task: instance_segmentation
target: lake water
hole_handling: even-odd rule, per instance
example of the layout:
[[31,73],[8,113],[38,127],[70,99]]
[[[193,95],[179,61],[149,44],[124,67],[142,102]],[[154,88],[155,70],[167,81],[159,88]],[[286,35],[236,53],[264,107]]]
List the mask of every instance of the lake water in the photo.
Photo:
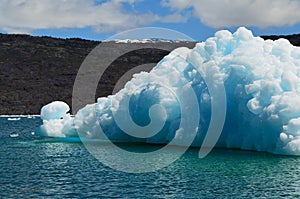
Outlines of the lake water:
[[[103,165],[89,153],[83,144],[77,143],[61,142],[38,137],[32,134],[35,128],[41,124],[40,118],[23,118],[12,120],[1,116],[0,121],[0,198],[27,198],[31,197],[38,198],[226,198],[237,198],[242,197],[247,198],[260,197],[271,198],[284,197],[295,198],[300,197],[300,157],[284,156],[278,156],[265,153],[221,149],[215,150],[204,159],[198,159],[198,149],[190,149],[176,162],[167,167],[155,172],[139,174],[130,174],[117,171]],[[152,146],[141,146],[123,145],[131,150],[141,151]]]

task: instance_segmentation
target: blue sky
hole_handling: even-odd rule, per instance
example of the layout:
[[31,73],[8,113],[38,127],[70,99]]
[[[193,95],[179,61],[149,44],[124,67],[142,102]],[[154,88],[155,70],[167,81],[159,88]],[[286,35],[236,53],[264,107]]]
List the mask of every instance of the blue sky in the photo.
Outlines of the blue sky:
[[54,0],[2,0],[0,7],[0,32],[5,33],[22,33],[41,36],[50,36],[63,38],[78,37],[86,39],[100,40],[104,40],[117,33],[135,28],[152,27],[166,28],[180,32],[198,41],[202,41],[213,35],[215,31],[222,29],[228,29],[233,32],[238,26],[245,26],[253,31],[254,35],[289,34],[295,34],[300,33],[300,0],[198,0]]

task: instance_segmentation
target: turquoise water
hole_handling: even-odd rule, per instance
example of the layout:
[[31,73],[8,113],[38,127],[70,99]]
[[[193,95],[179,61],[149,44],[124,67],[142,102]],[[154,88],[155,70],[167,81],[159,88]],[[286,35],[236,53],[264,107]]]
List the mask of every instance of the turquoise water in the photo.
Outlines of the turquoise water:
[[[15,121],[9,121],[5,118],[0,118],[0,198],[130,198],[218,198],[231,197],[235,198],[242,197],[247,198],[256,197],[275,198],[283,196],[293,198],[300,197],[300,157],[278,156],[265,153],[233,150],[214,150],[210,155],[203,159],[198,159],[198,149],[190,149],[178,161],[163,169],[152,173],[134,174],[123,173],[106,167],[94,158],[81,143],[67,143],[38,137],[30,133],[42,123],[39,118],[31,119],[25,118]],[[123,145],[122,147],[132,151],[142,151],[153,146],[137,145]]]

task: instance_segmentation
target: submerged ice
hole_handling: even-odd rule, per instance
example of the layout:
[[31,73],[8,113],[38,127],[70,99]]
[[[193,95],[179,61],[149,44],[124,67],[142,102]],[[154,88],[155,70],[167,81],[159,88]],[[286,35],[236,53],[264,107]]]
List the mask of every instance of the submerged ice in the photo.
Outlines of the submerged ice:
[[[197,44],[193,49],[179,48],[173,51],[162,60],[148,73],[144,72],[134,75],[132,80],[127,83],[124,88],[116,94],[103,98],[99,98],[95,104],[86,105],[73,118],[67,113],[69,109],[68,105],[62,102],[53,102],[43,107],[41,113],[43,124],[40,129],[44,135],[54,137],[71,137],[81,135],[79,137],[107,139],[128,142],[167,143],[172,142],[180,145],[189,144],[184,141],[194,135],[189,128],[188,131],[182,123],[197,119],[196,133],[192,146],[201,146],[212,119],[212,100],[225,100],[226,109],[226,116],[223,129],[216,146],[241,149],[263,151],[274,153],[300,155],[300,48],[291,45],[288,40],[280,39],[276,41],[264,40],[259,37],[253,37],[252,32],[244,28],[240,28],[234,33],[224,30],[215,33],[215,36]],[[226,93],[224,99],[219,94],[218,89],[224,85]],[[187,90],[192,90],[196,97],[196,103],[191,96],[185,96]],[[222,103],[216,103],[216,110],[223,110]],[[181,106],[180,98],[185,99],[185,107]],[[214,90],[213,92],[209,89],[208,84]],[[98,132],[103,131],[105,136]]]

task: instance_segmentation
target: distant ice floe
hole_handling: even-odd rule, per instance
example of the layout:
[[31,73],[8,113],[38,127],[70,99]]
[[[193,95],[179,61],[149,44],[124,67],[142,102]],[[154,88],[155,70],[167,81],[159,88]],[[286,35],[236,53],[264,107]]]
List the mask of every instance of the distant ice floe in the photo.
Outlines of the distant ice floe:
[[20,120],[22,118],[26,118],[33,119],[40,116],[41,115],[0,115],[0,118],[7,118],[9,120],[13,121]]
[[20,117],[10,117],[6,119],[9,121],[17,121],[21,119]]
[[17,133],[13,133],[9,135],[11,136],[9,137],[14,138],[19,137],[19,134]]

